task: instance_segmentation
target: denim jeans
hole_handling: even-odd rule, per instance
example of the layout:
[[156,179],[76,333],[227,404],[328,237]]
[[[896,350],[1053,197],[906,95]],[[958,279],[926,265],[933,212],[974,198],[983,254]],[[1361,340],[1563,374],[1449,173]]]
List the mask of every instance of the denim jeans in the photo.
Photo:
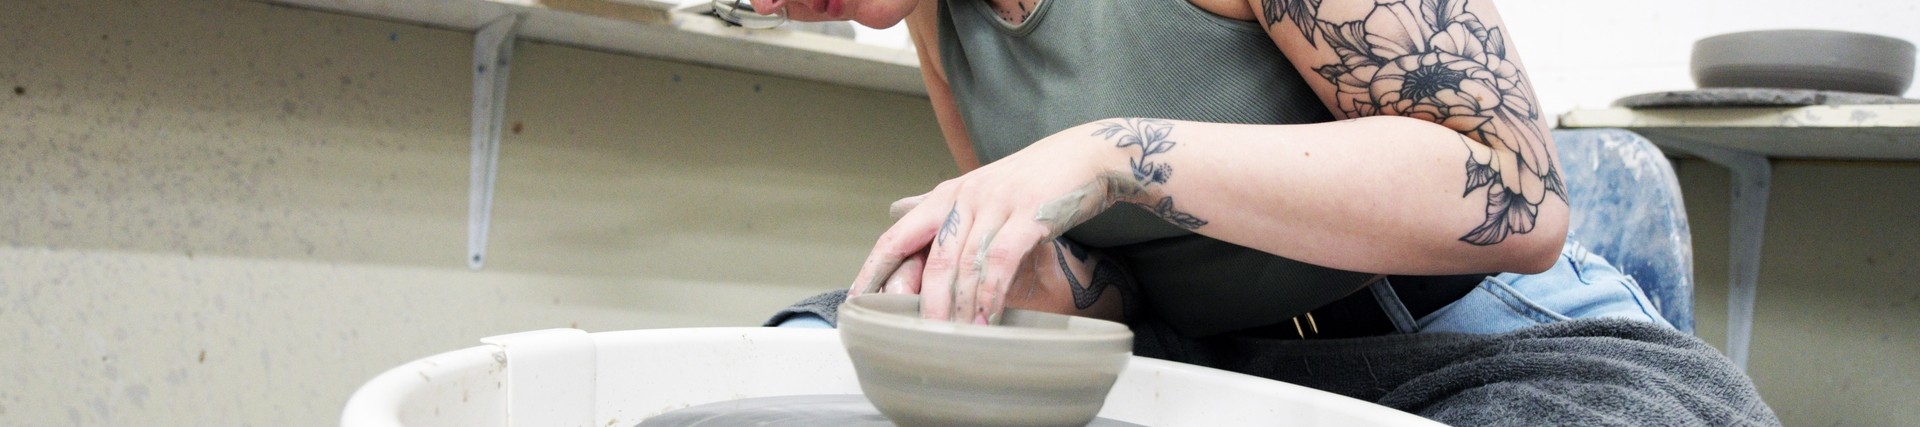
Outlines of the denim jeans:
[[1398,307],[1397,300],[1383,305],[1391,312],[1398,309],[1402,316],[1395,316],[1397,325],[1404,332],[1449,332],[1487,334],[1502,333],[1530,326],[1572,319],[1612,317],[1650,322],[1671,328],[1637,282],[1598,256],[1592,254],[1576,242],[1568,241],[1556,263],[1546,272],[1528,275],[1505,273],[1489,277],[1464,297],[1407,325],[1404,307]]

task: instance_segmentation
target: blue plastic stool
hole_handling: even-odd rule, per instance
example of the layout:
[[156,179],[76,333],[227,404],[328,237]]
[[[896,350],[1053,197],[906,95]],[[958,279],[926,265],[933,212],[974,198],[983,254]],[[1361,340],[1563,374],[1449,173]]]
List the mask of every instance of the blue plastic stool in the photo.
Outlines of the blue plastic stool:
[[1657,147],[1643,137],[1625,130],[1611,129],[1553,131],[1553,137],[1557,146],[1571,209],[1570,238],[1606,259],[1636,280],[1668,321],[1683,332],[1693,333],[1692,297],[1693,293],[1693,270],[1690,233],[1680,189],[1671,164]]

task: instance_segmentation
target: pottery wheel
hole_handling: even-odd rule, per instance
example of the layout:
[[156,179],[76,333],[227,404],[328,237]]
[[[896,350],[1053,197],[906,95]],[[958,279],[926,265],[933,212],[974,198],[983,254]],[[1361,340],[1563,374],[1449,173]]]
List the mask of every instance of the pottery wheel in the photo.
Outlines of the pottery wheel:
[[1806,89],[1772,88],[1703,88],[1694,90],[1655,92],[1624,97],[1614,102],[1615,107],[1636,108],[1734,107],[1780,107],[1849,104],[1855,105],[1916,104],[1919,100],[1886,95]]
[[[644,420],[637,427],[693,426],[710,427],[766,426],[793,427],[834,427],[847,426],[870,427],[890,427],[895,425],[884,416],[862,395],[798,395],[741,399],[694,406],[673,411]],[[1138,425],[1098,417],[1088,427],[1138,427]]]

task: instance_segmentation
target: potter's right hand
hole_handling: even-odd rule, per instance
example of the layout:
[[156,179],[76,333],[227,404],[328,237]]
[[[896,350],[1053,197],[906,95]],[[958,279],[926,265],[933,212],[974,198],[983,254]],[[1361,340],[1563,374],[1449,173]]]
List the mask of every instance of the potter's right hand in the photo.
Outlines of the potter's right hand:
[[[1064,237],[1042,242],[1034,247],[1014,278],[1007,295],[1006,307],[1119,321],[1123,320],[1124,298],[1132,297],[1135,288],[1130,274],[1120,262],[1096,249],[1083,247]],[[849,296],[865,293],[886,293],[919,294],[927,253],[925,249],[906,259],[878,290],[851,288]],[[924,198],[917,196],[896,201],[890,208],[890,214],[896,221]]]
[[1129,202],[1145,192],[1118,165],[1126,165],[1124,150],[1110,150],[1111,144],[1100,140],[1097,123],[1064,130],[1034,143],[1013,154],[939,184],[876,240],[875,246],[854,278],[854,288],[865,293],[880,289],[911,256],[926,250],[922,276],[921,315],[926,318],[981,324],[995,323],[1004,309],[1011,282],[1024,264],[1035,258],[1034,250],[1116,203]]

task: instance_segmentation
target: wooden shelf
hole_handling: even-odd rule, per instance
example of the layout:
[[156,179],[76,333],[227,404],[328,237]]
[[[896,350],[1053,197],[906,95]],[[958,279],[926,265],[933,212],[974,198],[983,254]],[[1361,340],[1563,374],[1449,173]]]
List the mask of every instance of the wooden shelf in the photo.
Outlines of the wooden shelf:
[[916,96],[926,95],[914,51],[862,44],[847,39],[784,29],[752,30],[729,25],[715,17],[677,9],[679,5],[661,0],[255,0],[304,8],[472,31],[505,14],[526,13],[518,35],[523,38],[779,76]]

